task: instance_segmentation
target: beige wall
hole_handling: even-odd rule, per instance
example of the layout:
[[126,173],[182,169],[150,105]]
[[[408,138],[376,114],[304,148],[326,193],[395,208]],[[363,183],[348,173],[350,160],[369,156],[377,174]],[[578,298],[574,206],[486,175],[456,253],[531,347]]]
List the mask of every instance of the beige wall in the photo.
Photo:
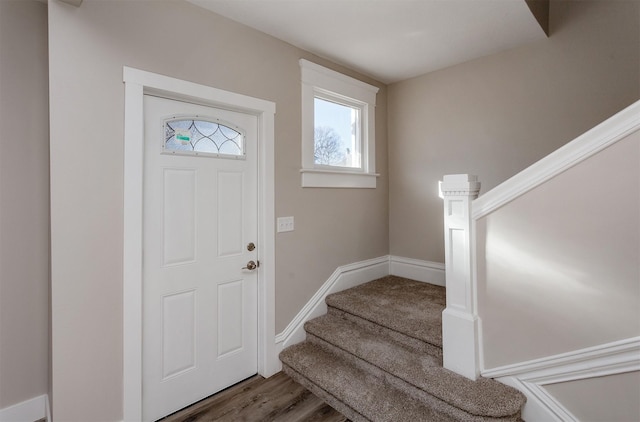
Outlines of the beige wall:
[[478,308],[483,327],[484,362],[487,369],[585,348],[640,335],[640,214],[640,131],[632,135],[529,192],[478,221]]
[[438,197],[437,184],[444,174],[467,173],[479,175],[485,192],[640,98],[640,50],[637,43],[640,38],[640,2],[592,1],[552,1],[550,5],[550,38],[505,52],[479,59],[389,86],[388,95],[390,202],[390,252],[396,255],[438,262],[444,262],[442,202]]
[[581,422],[628,422],[640,420],[640,405],[638,401],[640,394],[640,371],[601,377],[584,380],[548,385],[543,387]]
[[0,2],[0,126],[2,133],[0,139],[0,409],[48,393],[49,330],[49,197],[48,192],[49,170],[47,79],[47,4],[34,1],[4,1]]
[[53,387],[55,420],[118,420],[122,418],[122,345],[123,103],[122,66],[129,66],[273,101],[277,104],[275,127],[276,157],[276,216],[295,216],[296,231],[276,236],[276,330],[281,331],[338,266],[388,254],[388,205],[385,87],[374,81],[359,77],[382,88],[378,96],[377,119],[377,169],[381,173],[376,190],[300,189],[300,163],[301,103],[299,58],[305,58],[357,77],[354,73],[318,59],[299,49],[185,2],[177,1],[85,1],[78,9],[54,0],[49,3],[51,99],[51,144]]

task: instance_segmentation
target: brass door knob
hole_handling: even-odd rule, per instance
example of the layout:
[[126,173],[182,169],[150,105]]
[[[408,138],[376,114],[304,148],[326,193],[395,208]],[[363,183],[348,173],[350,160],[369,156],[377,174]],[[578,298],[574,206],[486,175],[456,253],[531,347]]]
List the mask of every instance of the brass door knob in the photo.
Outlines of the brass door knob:
[[246,266],[241,269],[254,270],[259,266],[252,260],[248,262]]

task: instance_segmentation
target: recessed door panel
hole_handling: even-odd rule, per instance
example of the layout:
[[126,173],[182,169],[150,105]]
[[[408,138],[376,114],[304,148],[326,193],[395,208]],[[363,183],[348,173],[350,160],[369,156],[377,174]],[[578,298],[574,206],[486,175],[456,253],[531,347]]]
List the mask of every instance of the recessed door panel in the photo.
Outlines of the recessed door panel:
[[162,213],[163,211],[163,260],[165,265],[176,264],[195,261],[196,257],[196,171],[192,169],[177,169],[165,168],[163,172],[164,195]]
[[218,285],[218,359],[228,354],[241,349],[243,345],[243,323],[244,307],[243,280],[234,281]]
[[243,217],[243,199],[244,193],[243,174],[239,172],[218,172],[218,198],[217,202],[218,212],[218,248],[220,256],[232,255],[242,253]]
[[163,346],[162,350],[163,372],[163,380],[177,374],[195,368],[195,346],[196,342],[195,323],[195,291],[191,291],[168,295],[163,298],[162,313],[162,321],[163,327],[162,334]]

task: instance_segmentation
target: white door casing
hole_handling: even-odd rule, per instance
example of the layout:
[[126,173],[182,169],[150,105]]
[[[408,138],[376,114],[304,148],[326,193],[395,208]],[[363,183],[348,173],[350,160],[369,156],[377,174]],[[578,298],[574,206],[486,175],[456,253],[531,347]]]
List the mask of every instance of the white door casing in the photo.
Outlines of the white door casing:
[[[156,420],[257,373],[257,269],[246,269],[247,262],[257,260],[257,250],[246,246],[257,241],[257,116],[153,96],[144,95],[145,136],[143,255],[143,421]],[[192,130],[197,136],[208,135],[198,143],[215,146],[211,139],[229,145],[236,145],[224,134],[242,133],[240,145],[244,152],[241,156],[185,153],[164,150],[165,121],[172,140],[180,136],[189,138]],[[170,126],[179,124],[176,120],[191,125],[193,129],[174,133]],[[188,148],[188,141],[174,143]]]
[[148,94],[238,111],[256,116],[258,121],[258,241],[259,247],[257,257],[261,263],[257,287],[258,325],[258,373],[266,377],[275,374],[280,368],[275,341],[275,277],[274,148],[274,123],[275,103],[132,68],[123,67],[123,78],[125,90],[124,167],[124,229],[123,262],[123,421],[142,421],[142,247],[143,241],[142,230],[144,146],[144,95]]

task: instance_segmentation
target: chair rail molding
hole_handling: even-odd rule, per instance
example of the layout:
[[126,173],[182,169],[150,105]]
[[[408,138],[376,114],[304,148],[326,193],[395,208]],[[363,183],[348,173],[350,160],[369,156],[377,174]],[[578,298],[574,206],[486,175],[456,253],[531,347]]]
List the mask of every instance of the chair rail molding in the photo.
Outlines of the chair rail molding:
[[476,176],[466,174],[444,175],[440,188],[444,202],[444,224],[446,287],[446,306],[442,316],[443,348],[443,363],[444,367],[470,379],[476,380],[480,373],[479,350],[479,322],[475,286],[473,282],[473,259],[472,248],[475,242],[471,218],[472,201],[478,196],[480,185]]

